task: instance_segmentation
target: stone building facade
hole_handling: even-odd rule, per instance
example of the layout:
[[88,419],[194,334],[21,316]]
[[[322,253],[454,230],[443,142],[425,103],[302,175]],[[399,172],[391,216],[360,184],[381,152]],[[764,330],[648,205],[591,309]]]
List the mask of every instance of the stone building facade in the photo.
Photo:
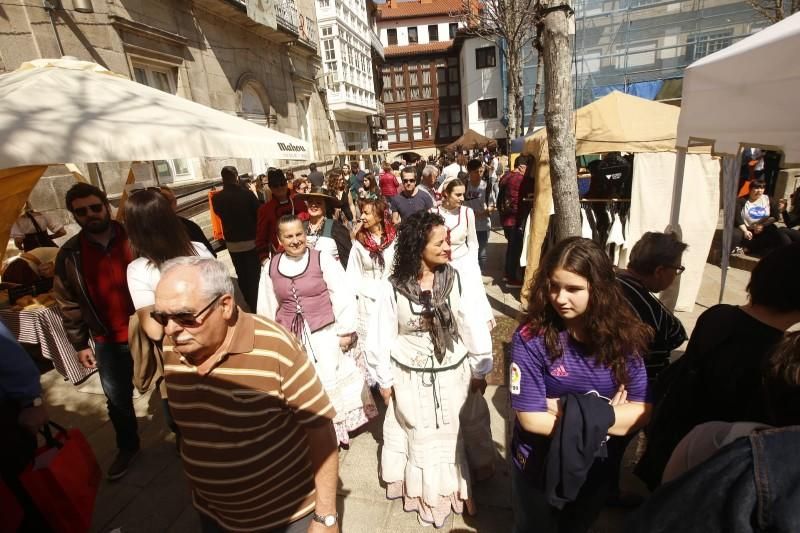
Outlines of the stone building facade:
[[[0,20],[0,71],[12,71],[28,60],[66,56],[94,62],[137,81],[306,140],[317,163],[324,161],[324,156],[334,152],[335,141],[320,80],[322,73],[314,0],[279,0],[256,2],[239,0],[55,0],[27,0],[3,5]],[[242,172],[260,172],[269,164],[302,171],[310,162],[273,161],[268,154],[254,154],[253,159],[192,158],[150,162],[151,179],[174,186],[185,200],[203,196],[210,183],[217,180],[221,166],[233,164]],[[35,208],[45,211],[63,207],[63,191],[75,181],[64,167],[51,167],[30,198]],[[105,190],[113,200],[122,192],[130,163],[107,164],[77,164],[82,173]],[[120,131],[120,142],[124,142],[125,132]]]

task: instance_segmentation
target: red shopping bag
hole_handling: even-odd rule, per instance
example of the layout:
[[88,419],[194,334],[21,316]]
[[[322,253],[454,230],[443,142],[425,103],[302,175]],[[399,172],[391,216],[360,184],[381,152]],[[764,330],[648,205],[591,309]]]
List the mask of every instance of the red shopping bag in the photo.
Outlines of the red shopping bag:
[[12,533],[16,532],[22,521],[23,517],[23,511],[14,495],[4,482],[0,479],[0,516],[2,516],[2,520],[0,520],[0,533]]
[[[20,475],[20,480],[39,510],[54,530],[60,533],[75,533],[88,531],[91,525],[94,504],[101,477],[100,469],[93,452],[83,434],[77,429],[66,430],[50,421],[42,433],[45,435],[46,444],[38,449],[33,463]],[[51,432],[50,425],[58,430],[54,437]]]

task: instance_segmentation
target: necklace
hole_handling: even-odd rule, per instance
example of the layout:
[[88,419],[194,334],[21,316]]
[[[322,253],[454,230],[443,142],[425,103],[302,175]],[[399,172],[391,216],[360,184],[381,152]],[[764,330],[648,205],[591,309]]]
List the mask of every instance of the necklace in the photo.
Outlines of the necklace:
[[323,216],[317,223],[313,225],[309,220],[307,231],[307,236],[317,236],[320,232],[323,227],[325,220]]

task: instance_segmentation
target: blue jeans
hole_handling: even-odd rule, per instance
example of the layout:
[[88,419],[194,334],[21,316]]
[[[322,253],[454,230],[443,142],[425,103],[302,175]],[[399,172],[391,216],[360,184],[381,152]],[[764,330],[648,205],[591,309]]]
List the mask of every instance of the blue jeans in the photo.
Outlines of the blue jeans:
[[137,421],[133,403],[133,361],[127,344],[97,342],[95,346],[95,355],[102,387],[107,399],[109,416],[116,433],[117,449],[133,451],[139,449],[139,442]]
[[489,230],[485,230],[481,231],[476,231],[477,238],[478,242],[478,260],[481,273],[485,273],[486,264],[487,258],[487,248],[489,237]]

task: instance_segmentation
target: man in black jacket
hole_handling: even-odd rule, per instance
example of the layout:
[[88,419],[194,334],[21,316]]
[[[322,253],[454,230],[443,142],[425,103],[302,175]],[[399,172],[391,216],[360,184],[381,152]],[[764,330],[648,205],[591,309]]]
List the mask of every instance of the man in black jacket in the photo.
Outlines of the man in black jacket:
[[212,197],[213,209],[221,220],[226,243],[232,262],[237,274],[239,286],[250,309],[255,311],[257,300],[259,279],[261,266],[255,245],[257,221],[257,213],[260,206],[255,195],[239,185],[237,168],[225,165],[221,171],[223,190]]
[[108,401],[108,413],[115,430],[118,453],[107,474],[110,481],[124,476],[139,449],[137,421],[133,405],[133,362],[128,345],[128,321],[134,310],[127,284],[127,267],[133,258],[123,225],[111,220],[108,201],[102,190],[85,183],[77,183],[66,193],[66,205],[83,230],[63,244],[56,258],[54,291],[67,335],[83,367],[98,369],[102,387]]

